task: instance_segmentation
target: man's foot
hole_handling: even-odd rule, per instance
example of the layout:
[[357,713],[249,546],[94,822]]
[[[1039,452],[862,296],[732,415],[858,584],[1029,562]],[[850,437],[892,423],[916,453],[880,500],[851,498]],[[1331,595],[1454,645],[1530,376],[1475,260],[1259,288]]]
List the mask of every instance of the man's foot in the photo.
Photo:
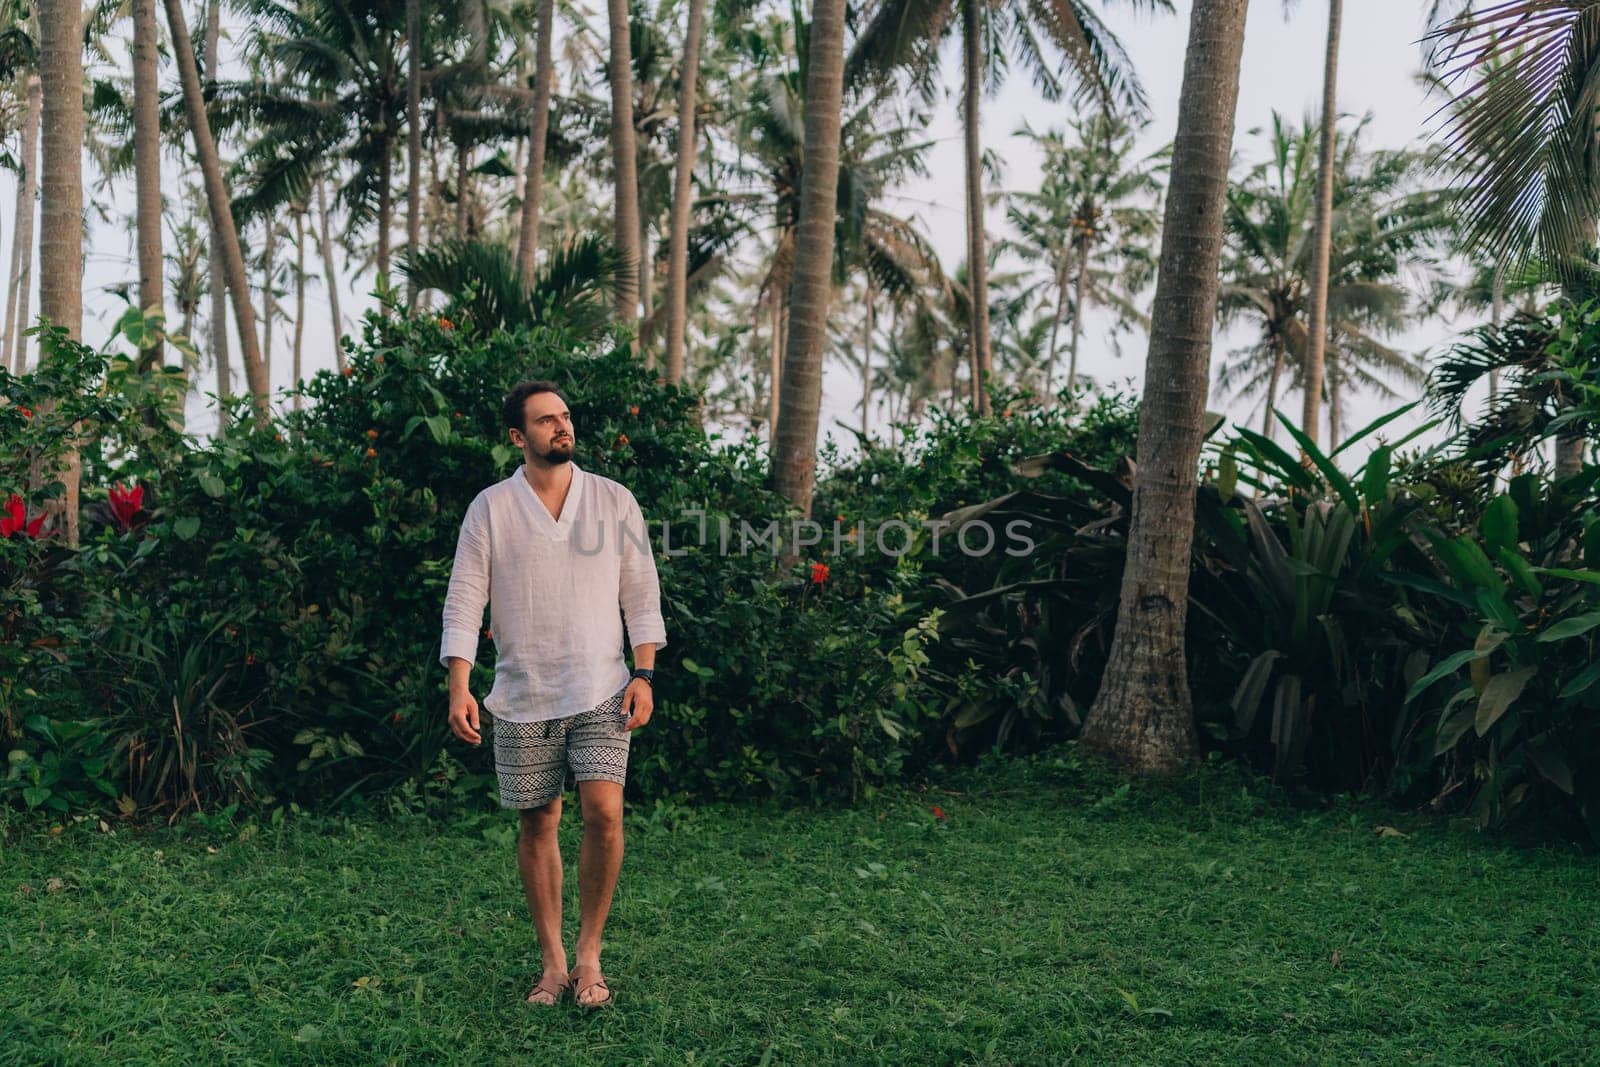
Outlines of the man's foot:
[[562,995],[572,985],[570,975],[556,972],[552,970],[546,970],[532,990],[525,999],[530,1004],[553,1005],[559,1003]]
[[574,992],[574,1000],[583,1007],[598,1008],[609,1006],[612,1001],[612,994],[600,969],[598,963],[583,963],[572,969],[569,976]]

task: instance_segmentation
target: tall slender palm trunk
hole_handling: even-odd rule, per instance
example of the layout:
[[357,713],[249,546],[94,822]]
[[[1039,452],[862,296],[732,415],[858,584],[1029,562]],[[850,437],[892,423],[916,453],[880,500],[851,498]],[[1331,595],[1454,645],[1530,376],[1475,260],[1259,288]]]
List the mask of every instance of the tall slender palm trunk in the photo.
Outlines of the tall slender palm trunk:
[[815,478],[816,449],[834,248],[843,87],[845,0],[814,0],[804,105],[804,145],[787,342],[785,350],[774,466],[774,488],[798,508],[803,517],[810,517]]
[[609,77],[611,88],[611,134],[614,175],[614,238],[621,261],[616,294],[617,318],[624,323],[635,322],[639,315],[640,232],[635,129],[634,125],[630,29],[627,0],[607,0],[609,27]]
[[[74,341],[82,337],[83,221],[82,152],[85,132],[82,15],[80,0],[40,0],[38,7],[40,29],[39,68],[43,94],[41,112],[42,133],[40,229],[40,314],[54,326],[63,328]],[[51,471],[42,464],[30,472],[30,489],[60,478],[66,491],[46,508],[54,518],[54,528],[64,532],[69,547],[79,544],[79,484],[82,466],[78,443],[79,427],[73,426],[60,469]],[[47,411],[55,407],[53,401],[43,406]]]
[[529,148],[520,226],[517,259],[524,293],[533,287],[542,197],[542,184],[548,136],[549,112],[554,80],[552,44],[554,0],[539,0],[536,18],[535,66],[532,108],[529,126]]
[[[1503,261],[1495,267],[1491,292],[1491,325],[1497,328],[1501,325],[1504,316],[1505,290],[1504,266]],[[1499,370],[1490,370],[1489,379],[1489,399],[1492,406],[1497,397],[1499,382]]]
[[[421,44],[422,31],[421,0],[406,0],[407,78],[407,244],[408,254],[415,256],[421,247],[421,165],[423,149],[421,104],[422,49]],[[408,305],[415,309],[419,292],[415,281],[408,281]]]
[[1262,435],[1271,440],[1275,424],[1273,414],[1277,401],[1279,383],[1285,363],[1285,351],[1282,337],[1274,337],[1273,343],[1274,355],[1273,364],[1269,375],[1267,392],[1262,421]]
[[39,171],[39,140],[42,104],[42,88],[38,74],[29,74],[26,84],[26,108],[21,141],[22,154],[13,242],[11,273],[7,289],[4,353],[0,357],[0,365],[9,365],[13,373],[21,375],[26,368],[26,339],[23,332],[29,324],[29,315]]
[[1063,255],[1057,268],[1055,280],[1056,304],[1051,328],[1045,377],[1045,399],[1048,404],[1053,394],[1054,373],[1059,351],[1058,343],[1059,333],[1065,315],[1067,303],[1067,278],[1069,267],[1068,255]]
[[[142,310],[162,309],[164,304],[163,278],[162,215],[158,62],[158,29],[154,0],[133,0],[133,142],[135,162],[136,240],[139,280],[139,303]],[[139,355],[138,367],[142,372],[162,363],[162,346],[159,342]]]
[[302,409],[302,397],[301,384],[303,380],[302,348],[304,331],[306,276],[304,247],[306,239],[305,210],[304,206],[297,206],[294,211],[294,225],[296,256],[295,276],[296,280],[296,305],[293,341],[292,370],[294,382],[293,407],[297,412]]
[[[208,269],[210,296],[210,340],[217,381],[217,394],[224,406],[232,395],[231,357],[227,326],[227,288],[222,241],[214,225],[208,225]],[[219,61],[220,17],[220,0],[208,0],[204,41],[205,57],[205,79],[215,82]],[[219,432],[226,432],[226,426],[219,419]]]
[[1342,410],[1341,377],[1337,349],[1328,348],[1325,358],[1325,363],[1329,397],[1328,419],[1329,423],[1328,444],[1329,450],[1336,449],[1341,441],[1340,428],[1342,420]]
[[1186,670],[1185,632],[1195,504],[1223,236],[1223,215],[1248,0],[1195,0],[1192,10],[1171,167],[1139,425],[1136,476],[1118,615],[1107,666],[1081,735],[1081,744],[1139,772],[1168,771],[1193,761],[1199,746]]
[[696,156],[696,117],[699,56],[703,31],[705,0],[690,0],[680,81],[678,145],[669,238],[667,290],[668,329],[665,379],[675,384],[683,379],[687,322],[687,251],[693,201],[693,173]]
[[1311,276],[1302,430],[1314,444],[1319,440],[1320,408],[1324,374],[1331,239],[1331,215],[1333,192],[1334,144],[1337,116],[1337,65],[1343,0],[1330,0],[1324,76],[1316,212],[1315,243]]
[[274,288],[276,233],[276,218],[270,215],[266,218],[262,251],[263,259],[263,312],[262,316],[263,336],[263,362],[268,382],[272,381],[272,346],[277,309]]
[[193,47],[180,0],[164,0],[176,65],[179,71],[186,111],[205,186],[212,228],[220,236],[227,287],[234,311],[247,381],[251,390],[257,421],[265,422],[269,415],[270,390],[256,336],[254,311],[250,304],[248,279],[227,189],[223,182],[220,161],[203,98]]
[[861,433],[863,440],[863,447],[869,428],[869,416],[872,388],[871,376],[874,341],[875,295],[874,279],[867,269],[865,280],[866,290],[864,316],[862,364],[862,400]]
[[1089,248],[1086,244],[1079,249],[1075,282],[1073,324],[1069,352],[1069,372],[1067,386],[1069,396],[1076,383],[1078,360],[1086,302],[1086,286],[1089,264]]
[[769,447],[776,448],[784,338],[784,317],[780,290],[774,287],[771,299],[771,341],[769,374],[768,429]]
[[979,109],[983,61],[980,0],[963,0],[963,49],[965,68],[964,101],[964,128],[968,264],[971,307],[969,317],[972,398],[979,415],[989,415],[991,407],[987,387],[992,367],[988,322],[987,264],[982,183]]
[[325,282],[329,296],[336,367],[342,373],[345,366],[345,358],[340,340],[343,333],[339,297],[339,277],[336,267],[331,232],[330,217],[324,177],[319,175],[316,182],[316,192],[318,201],[319,249],[323,264]]

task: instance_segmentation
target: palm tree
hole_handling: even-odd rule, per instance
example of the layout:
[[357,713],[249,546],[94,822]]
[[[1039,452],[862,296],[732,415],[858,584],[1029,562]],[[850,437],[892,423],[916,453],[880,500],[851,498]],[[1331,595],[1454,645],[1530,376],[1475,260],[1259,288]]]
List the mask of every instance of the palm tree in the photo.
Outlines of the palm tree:
[[795,239],[794,266],[773,459],[774,488],[798,508],[803,517],[810,517],[814,482],[823,357],[827,338],[827,316],[831,295],[843,101],[845,0],[815,0],[806,59],[803,159]]
[[693,193],[693,175],[696,152],[697,83],[705,7],[705,0],[689,0],[689,5],[680,78],[678,141],[668,252],[666,380],[673,383],[681,381],[683,373],[687,311],[688,249]]
[[533,97],[528,128],[528,157],[519,230],[517,260],[520,276],[531,286],[534,275],[549,125],[549,113],[554,84],[554,65],[552,57],[552,43],[555,0],[537,0]]
[[[1515,270],[1535,256],[1548,276],[1560,279],[1568,295],[1589,288],[1584,276],[1596,269],[1585,254],[1594,245],[1600,217],[1600,155],[1594,152],[1592,72],[1600,61],[1600,0],[1517,0],[1479,7],[1463,0],[1433,4],[1430,60],[1446,85],[1465,82],[1445,108],[1443,162],[1463,179],[1457,210],[1464,248]],[[1557,477],[1581,470],[1583,438],[1571,430],[1556,437]]]
[[634,323],[640,316],[638,275],[641,259],[639,198],[633,107],[633,95],[628,0],[607,0],[610,43],[608,73],[611,90],[611,136],[614,177],[614,243],[623,263],[631,277],[616,288],[617,318],[624,323]]
[[251,305],[244,259],[202,91],[197,64],[180,0],[164,0],[175,59],[179,72],[187,118],[203,178],[212,229],[218,235],[222,249],[226,284],[230,295],[241,345],[247,382],[250,389],[257,419],[264,422],[269,416],[270,388],[255,331],[255,315]]
[[1304,433],[1314,443],[1320,439],[1320,404],[1324,373],[1324,360],[1330,280],[1329,269],[1333,198],[1334,141],[1336,130],[1336,84],[1342,5],[1342,0],[1329,0],[1329,16],[1326,43],[1316,205],[1315,238],[1312,261],[1305,369],[1306,383],[1301,424]]
[[[79,0],[39,0],[39,71],[43,94],[41,112],[42,131],[40,233],[40,313],[53,326],[64,328],[71,339],[79,340],[82,328],[83,187],[81,162],[85,132],[82,12]],[[79,538],[78,500],[81,460],[75,439],[66,449],[61,477],[66,493],[49,506],[58,528],[64,530],[68,545],[75,548]],[[54,472],[30,471],[30,481]]]
[[[1140,116],[1146,111],[1144,95],[1119,41],[1101,22],[1086,0],[1052,0],[1048,4],[1023,0],[960,0],[964,69],[963,106],[968,241],[967,256],[974,299],[970,325],[974,399],[985,415],[989,404],[985,387],[992,360],[988,329],[987,256],[981,171],[980,100],[988,58],[990,88],[998,87],[1004,67],[994,45],[1005,40],[1026,65],[1046,99],[1054,101],[1063,95],[1062,68],[1072,69],[1077,98],[1096,97],[1104,109],[1121,108]],[[926,94],[933,92],[938,44],[952,22],[952,0],[877,0],[847,63],[850,76],[862,73],[885,75],[897,69],[908,69]],[[1172,11],[1170,0],[1129,0],[1135,8]],[[1046,61],[1045,41],[1061,53],[1062,62],[1053,67]]]
[[1102,684],[1079,737],[1082,744],[1140,772],[1176,769],[1197,757],[1198,741],[1185,664],[1185,627],[1199,453],[1205,429],[1204,409],[1223,234],[1223,220],[1247,0],[1198,0],[1193,4],[1167,199],[1137,448],[1137,470],[1117,621]]
[[1073,323],[1069,345],[1068,394],[1075,388],[1083,321],[1090,306],[1108,307],[1116,314],[1115,330],[1147,326],[1147,318],[1133,301],[1154,277],[1153,247],[1160,222],[1156,211],[1161,187],[1154,173],[1154,158],[1131,161],[1134,131],[1123,119],[1098,111],[1073,125],[1074,137],[1070,144],[1060,130],[1039,134],[1026,125],[1019,133],[1039,145],[1044,154],[1042,183],[1037,191],[1009,194],[1008,217],[1020,237],[1001,243],[1026,261],[1042,263],[1051,274],[1054,299],[1043,385],[1045,395],[1051,395],[1060,327],[1070,307]]
[[26,366],[26,339],[23,332],[28,325],[39,165],[39,140],[42,109],[42,87],[37,71],[29,71],[25,76],[26,109],[21,141],[16,219],[14,224],[12,258],[6,294],[6,311],[3,351],[0,355],[0,365],[10,364],[14,374],[21,374]]
[[[1353,383],[1393,398],[1390,377],[1419,385],[1424,375],[1416,362],[1382,341],[1411,323],[1427,309],[1411,299],[1406,271],[1422,277],[1433,271],[1432,248],[1447,238],[1446,192],[1413,188],[1422,160],[1408,152],[1362,152],[1360,141],[1370,115],[1338,139],[1330,173],[1333,183],[1333,224],[1328,233],[1329,254],[1326,331],[1341,365],[1339,376],[1325,376],[1330,402],[1330,438],[1337,438],[1341,392]],[[1261,432],[1270,438],[1282,375],[1288,369],[1300,388],[1313,388],[1306,362],[1318,232],[1316,218],[1321,167],[1313,171],[1313,145],[1321,143],[1319,131],[1308,119],[1292,128],[1274,111],[1268,137],[1269,155],[1229,189],[1226,213],[1226,239],[1217,317],[1223,326],[1254,325],[1258,337],[1222,364],[1216,384],[1221,395],[1250,396],[1265,392]]]
[[[210,298],[210,342],[215,369],[219,402],[225,408],[232,396],[231,359],[227,327],[227,291],[225,253],[220,235],[215,227],[208,225],[208,267]],[[207,0],[204,42],[204,76],[206,83],[215,84],[219,70],[220,24],[220,0]],[[226,432],[225,421],[219,419],[219,431]]]
[[[158,27],[154,0],[132,0],[134,33],[133,46],[133,143],[135,159],[137,254],[139,277],[139,304],[142,310],[162,309],[164,304],[163,285],[162,214],[158,61]],[[139,363],[141,371],[160,365],[162,348],[160,342],[141,352]]]

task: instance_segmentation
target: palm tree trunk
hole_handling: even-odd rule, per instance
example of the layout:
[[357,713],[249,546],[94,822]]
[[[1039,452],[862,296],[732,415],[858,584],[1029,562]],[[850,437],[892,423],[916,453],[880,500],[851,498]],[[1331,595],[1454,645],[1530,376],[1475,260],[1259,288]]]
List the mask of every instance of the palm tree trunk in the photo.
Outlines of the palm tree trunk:
[[779,392],[781,377],[783,342],[783,320],[781,295],[775,285],[771,298],[771,343],[769,377],[768,420],[769,447],[775,448],[779,409]]
[[[654,273],[655,254],[650,235],[648,221],[641,216],[640,237],[639,285],[640,293],[641,319],[647,321],[652,317],[654,296]],[[654,370],[656,363],[654,348],[648,345],[645,349],[645,364],[647,369]],[[645,334],[641,324],[641,343],[651,342],[651,338]]]
[[1320,405],[1324,374],[1324,357],[1327,329],[1326,319],[1331,240],[1331,209],[1333,189],[1334,143],[1337,118],[1336,83],[1342,0],[1329,0],[1329,17],[1326,49],[1316,213],[1316,234],[1311,275],[1305,390],[1301,429],[1314,444],[1319,440]]
[[[232,394],[230,354],[227,325],[227,289],[225,273],[223,244],[215,226],[208,224],[208,268],[210,295],[210,335],[213,358],[215,364],[219,402],[225,406]],[[209,0],[204,41],[206,64],[205,73],[207,81],[215,81],[218,68],[220,28],[220,0]],[[219,433],[226,433],[226,425],[219,420]]]
[[866,290],[862,366],[862,386],[863,390],[861,424],[861,432],[864,449],[869,427],[868,423],[871,397],[871,374],[874,337],[875,288],[871,271],[866,270]]
[[464,240],[467,236],[467,176],[469,161],[469,148],[464,144],[458,144],[456,152],[456,200],[454,225],[457,237]]
[[[420,250],[421,228],[421,159],[423,151],[421,101],[422,54],[421,41],[422,31],[421,0],[406,0],[407,78],[407,246],[408,254],[414,256]],[[408,280],[408,307],[415,309],[419,290],[414,281]]]
[[[639,315],[640,232],[636,149],[632,97],[630,25],[627,0],[607,0],[610,42],[609,77],[611,88],[611,135],[615,185],[614,210],[614,237],[621,260],[616,296],[618,320],[625,323],[635,322]],[[636,338],[633,350],[639,350]]]
[[1338,353],[1336,347],[1327,348],[1325,359],[1329,396],[1329,424],[1328,447],[1330,451],[1338,447],[1340,440],[1340,428],[1342,417],[1340,368],[1338,361]]
[[[1497,328],[1501,325],[1504,313],[1505,293],[1504,266],[1503,261],[1495,267],[1491,295],[1491,324]],[[1492,407],[1497,397],[1499,382],[1499,369],[1492,369],[1489,376],[1489,400]]]
[[1079,251],[1076,274],[1073,316],[1073,325],[1069,353],[1069,373],[1067,387],[1069,395],[1075,386],[1079,351],[1085,307],[1087,273],[1089,264],[1089,249],[1086,244]]
[[[41,116],[42,132],[40,230],[40,314],[54,326],[64,328],[73,341],[82,337],[83,224],[82,153],[85,133],[82,10],[80,0],[41,0],[37,7],[40,30],[38,64],[42,88]],[[79,544],[79,489],[81,461],[78,444],[78,427],[74,425],[57,471],[40,462],[30,473],[29,488],[60,478],[67,491],[46,505],[55,529],[62,531],[70,548]],[[40,406],[48,410],[55,408],[53,400]]]
[[1223,215],[1248,0],[1195,0],[1192,10],[1171,166],[1138,437],[1136,478],[1117,621],[1102,684],[1079,737],[1083,745],[1139,772],[1174,770],[1190,762],[1198,755],[1198,740],[1186,671],[1185,630],[1199,452],[1202,440],[1223,231]]
[[8,297],[3,356],[0,356],[0,366],[10,365],[13,373],[20,375],[26,370],[26,341],[24,330],[28,327],[39,164],[39,142],[42,102],[42,88],[38,74],[29,74],[26,86],[26,109],[22,138],[22,171],[19,177],[16,219],[14,225],[11,274],[7,290]]
[[392,169],[392,136],[386,132],[379,135],[380,147],[377,232],[377,271],[381,282],[387,284],[391,255],[391,233],[393,210]]
[[1057,269],[1055,281],[1057,301],[1052,324],[1046,368],[1045,385],[1046,403],[1053,395],[1053,375],[1058,356],[1058,340],[1060,328],[1065,315],[1067,292],[1067,274],[1069,267],[1068,257],[1063,255]]
[[304,328],[306,276],[304,251],[306,236],[304,216],[306,211],[301,207],[296,207],[294,214],[296,254],[296,304],[293,346],[294,410],[299,411],[302,406],[302,346]]
[[252,395],[257,421],[264,423],[269,416],[270,388],[257,341],[253,310],[250,303],[247,273],[216,146],[202,95],[198,69],[180,0],[164,0],[176,63],[180,76],[186,111],[204,181],[213,231],[220,236],[223,263],[241,345],[245,374]]
[[343,333],[339,297],[339,277],[336,267],[330,229],[330,219],[324,177],[319,174],[316,185],[320,231],[318,243],[323,264],[324,275],[330,302],[336,367],[342,373],[345,366],[345,358],[340,340]]
[[1268,388],[1263,416],[1262,435],[1271,440],[1273,433],[1275,423],[1273,413],[1277,400],[1277,392],[1281,376],[1285,363],[1285,352],[1282,338],[1276,335],[1273,340],[1274,358],[1272,368],[1269,375]]
[[778,430],[774,459],[775,489],[798,508],[802,517],[809,518],[814,488],[817,435],[822,387],[822,371],[831,289],[841,129],[845,0],[814,0],[804,109],[804,143],[787,343],[785,349]]
[[530,291],[533,286],[542,194],[542,181],[546,155],[550,103],[554,80],[552,44],[554,0],[539,0],[537,15],[537,36],[532,111],[529,127],[529,150],[519,235],[518,260],[524,292]]
[[696,117],[698,68],[706,0],[690,0],[680,79],[678,146],[669,239],[667,294],[668,330],[665,379],[671,383],[679,383],[683,378],[687,321],[687,248],[693,201],[693,173],[696,155]]
[[[158,62],[158,30],[154,0],[133,0],[133,142],[135,162],[136,205],[136,238],[139,279],[139,301],[141,309],[161,309],[164,303],[161,219],[162,215]],[[158,343],[141,353],[137,365],[142,373],[162,363],[162,346]]]
[[272,381],[272,346],[274,322],[277,316],[274,287],[276,219],[270,215],[265,220],[263,251],[263,361],[268,383]]
[[987,290],[987,272],[982,185],[979,110],[983,61],[980,0],[963,0],[963,48],[965,65],[964,118],[969,287],[971,304],[969,321],[973,400],[979,415],[989,415],[991,407],[987,391],[992,362],[989,341]]

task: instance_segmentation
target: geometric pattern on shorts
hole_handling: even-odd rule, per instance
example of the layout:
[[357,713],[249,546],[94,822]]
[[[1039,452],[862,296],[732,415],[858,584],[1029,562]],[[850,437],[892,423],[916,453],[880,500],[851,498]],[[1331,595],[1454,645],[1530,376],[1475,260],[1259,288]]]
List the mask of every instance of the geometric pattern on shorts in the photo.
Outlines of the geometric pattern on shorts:
[[563,794],[569,770],[575,781],[602,779],[625,784],[631,731],[625,729],[626,717],[621,710],[627,685],[592,709],[572,716],[534,722],[494,721],[493,743],[500,807],[518,809],[541,807]]

